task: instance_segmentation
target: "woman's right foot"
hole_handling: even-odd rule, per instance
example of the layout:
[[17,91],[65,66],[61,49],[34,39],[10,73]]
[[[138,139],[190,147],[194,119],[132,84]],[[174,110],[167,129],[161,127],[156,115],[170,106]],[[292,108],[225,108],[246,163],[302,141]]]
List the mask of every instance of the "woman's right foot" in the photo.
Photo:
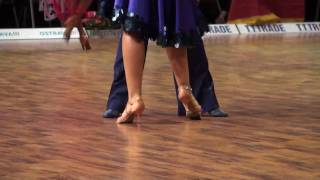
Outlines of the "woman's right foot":
[[87,34],[83,34],[85,35],[80,35],[80,42],[83,50],[86,51],[91,49],[91,48]]
[[201,120],[201,107],[195,98],[192,93],[192,90],[189,86],[185,85],[184,86],[180,86],[178,91],[179,91],[178,99],[179,97],[179,99],[182,103],[185,109],[186,113],[186,118],[190,119],[191,120]]
[[143,101],[141,97],[139,97],[134,100],[130,102],[128,102],[126,107],[124,111],[120,117],[119,118],[118,117],[116,122],[119,124],[132,123],[133,123],[135,117],[140,118],[141,115],[145,108],[144,102]]

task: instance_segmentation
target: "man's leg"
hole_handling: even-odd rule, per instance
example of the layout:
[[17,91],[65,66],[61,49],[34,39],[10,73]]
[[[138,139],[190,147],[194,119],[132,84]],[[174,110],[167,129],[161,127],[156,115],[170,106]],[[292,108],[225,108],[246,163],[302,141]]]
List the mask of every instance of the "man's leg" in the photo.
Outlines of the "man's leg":
[[114,69],[114,77],[110,91],[109,96],[106,107],[106,111],[103,113],[103,117],[108,118],[113,118],[118,117],[125,107],[128,99],[127,86],[125,76],[125,72],[123,63],[122,46],[121,40],[122,38],[122,33],[120,33],[118,43],[117,52],[115,60]]
[[[124,65],[123,63],[122,42],[122,33],[120,33],[119,38],[118,44],[117,53],[114,66],[114,77],[110,91],[108,100],[107,101],[106,110],[103,114],[104,119],[105,118],[114,118],[119,116],[123,111],[127,103],[128,99],[128,93],[125,75]],[[145,45],[147,49],[147,41],[145,41]]]
[[99,12],[97,12],[99,16],[106,18],[111,18],[112,16],[114,1],[115,0],[98,0],[98,4],[97,11]]
[[[190,69],[189,68],[191,86],[193,90],[194,95],[202,107],[203,111],[208,113],[208,115],[216,117],[225,117],[229,115],[220,109],[218,101],[215,93],[213,81],[212,77],[209,71],[208,62],[203,43],[202,41],[198,46],[190,49],[188,49],[188,61]],[[183,105],[178,100],[178,115],[185,115],[185,111]]]
[[309,22],[312,21],[316,21],[316,16],[317,4],[317,0],[306,0],[304,1],[305,3],[305,21]]

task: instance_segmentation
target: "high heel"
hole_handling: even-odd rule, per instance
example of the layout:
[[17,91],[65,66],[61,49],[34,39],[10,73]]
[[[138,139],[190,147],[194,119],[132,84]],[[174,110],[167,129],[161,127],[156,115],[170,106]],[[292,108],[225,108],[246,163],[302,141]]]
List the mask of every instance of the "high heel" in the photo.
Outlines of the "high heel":
[[90,50],[91,48],[87,34],[83,35],[80,35],[80,40],[81,46],[84,51]]
[[201,106],[200,106],[195,98],[192,93],[192,89],[189,86],[185,85],[184,86],[180,86],[178,90],[179,92],[178,98],[182,103],[186,111],[186,118],[192,120],[201,120]]
[[143,100],[140,98],[138,98],[133,101],[129,102],[128,102],[126,107],[124,111],[120,117],[118,118],[116,122],[119,124],[132,123],[134,123],[133,122],[136,116],[139,120],[141,116],[141,115],[145,108],[145,106]]

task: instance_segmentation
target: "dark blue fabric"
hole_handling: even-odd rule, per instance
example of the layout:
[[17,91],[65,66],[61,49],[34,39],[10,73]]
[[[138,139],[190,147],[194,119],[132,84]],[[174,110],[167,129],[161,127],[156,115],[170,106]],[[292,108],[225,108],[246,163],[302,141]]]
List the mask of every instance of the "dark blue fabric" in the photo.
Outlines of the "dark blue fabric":
[[107,109],[111,109],[116,110],[119,112],[123,112],[124,109],[128,100],[127,87],[124,68],[122,50],[122,45],[121,41],[122,37],[122,33],[120,33],[118,41],[119,41],[118,45],[117,52],[115,59],[114,70],[114,77],[110,91],[109,96],[107,103]]
[[98,15],[103,16],[101,17],[111,18],[112,16],[114,1],[116,0],[98,0]]
[[191,47],[197,44],[202,35],[199,30],[199,22],[197,4],[196,0],[115,0],[114,8],[115,10],[115,14],[113,20],[120,23],[122,26],[124,31],[128,33],[138,34],[139,38],[157,40],[157,44],[164,47]]

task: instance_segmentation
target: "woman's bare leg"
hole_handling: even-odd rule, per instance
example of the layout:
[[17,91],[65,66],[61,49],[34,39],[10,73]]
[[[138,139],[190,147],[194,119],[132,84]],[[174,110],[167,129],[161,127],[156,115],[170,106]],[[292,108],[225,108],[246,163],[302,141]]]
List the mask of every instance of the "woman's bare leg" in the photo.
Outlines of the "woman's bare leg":
[[179,94],[178,96],[180,101],[182,102],[185,108],[186,112],[186,117],[190,119],[195,120],[201,119],[200,115],[201,113],[201,108],[199,104],[194,97],[192,93],[192,89],[190,88],[189,77],[189,70],[187,58],[187,50],[184,48],[174,48],[170,47],[165,49],[167,53],[177,82]]
[[185,85],[189,85],[189,70],[187,58],[187,50],[184,48],[179,48],[168,47],[166,50],[169,59],[177,82],[177,84],[179,87]]
[[91,45],[90,45],[88,36],[86,32],[83,27],[82,23],[81,22],[77,28],[80,36],[79,38],[81,39],[79,39],[83,50],[89,50],[91,49]]
[[126,78],[128,91],[128,103],[126,108],[122,116],[118,118],[117,123],[132,123],[134,116],[139,116],[144,109],[144,104],[141,97],[142,93],[142,82],[143,72],[145,53],[145,47],[144,42],[135,37],[124,32],[122,37],[123,51],[123,55],[125,71]]
[[142,82],[143,70],[145,54],[145,47],[144,42],[139,40],[133,36],[128,34],[124,32],[123,35],[122,41],[123,47],[123,53],[124,63],[126,78],[128,89],[128,99],[131,100],[136,97],[140,97],[141,95]]

